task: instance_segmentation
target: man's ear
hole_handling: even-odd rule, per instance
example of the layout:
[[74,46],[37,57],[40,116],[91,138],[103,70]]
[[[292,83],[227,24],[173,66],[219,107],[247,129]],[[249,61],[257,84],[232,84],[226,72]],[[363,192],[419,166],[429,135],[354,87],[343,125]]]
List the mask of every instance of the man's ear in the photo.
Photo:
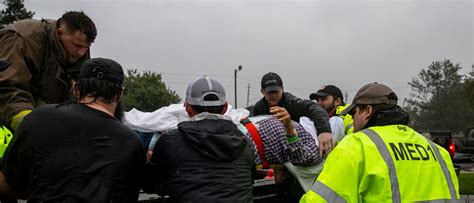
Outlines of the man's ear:
[[64,28],[62,27],[60,27],[56,29],[57,36],[58,34],[59,36],[64,34],[66,32]]
[[73,96],[77,99],[79,99],[80,95],[79,94],[79,90],[77,86],[77,82],[73,80],[72,83],[72,88],[71,88]]
[[265,95],[264,89],[261,89],[261,94],[264,95]]
[[117,102],[117,103],[123,100],[124,93],[123,88],[119,95],[117,95],[116,99],[115,97],[115,102]]
[[366,116],[365,116],[368,121],[371,117],[372,117],[374,113],[374,109],[372,105],[367,105],[366,109],[364,110],[366,114]]
[[194,116],[195,115],[193,110],[191,106],[192,105],[189,105],[185,100],[184,107],[186,112],[190,118]]
[[228,103],[226,102],[225,102],[223,110],[221,113],[223,116],[227,111],[228,107]]
[[335,105],[338,106],[342,103],[342,102],[341,98],[337,98],[335,101]]

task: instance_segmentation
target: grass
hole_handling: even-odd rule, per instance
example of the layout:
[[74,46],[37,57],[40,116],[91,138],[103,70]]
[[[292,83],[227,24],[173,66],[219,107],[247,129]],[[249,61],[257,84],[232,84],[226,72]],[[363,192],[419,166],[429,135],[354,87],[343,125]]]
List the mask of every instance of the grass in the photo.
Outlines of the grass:
[[462,173],[458,175],[459,185],[460,194],[465,194],[474,195],[474,173]]

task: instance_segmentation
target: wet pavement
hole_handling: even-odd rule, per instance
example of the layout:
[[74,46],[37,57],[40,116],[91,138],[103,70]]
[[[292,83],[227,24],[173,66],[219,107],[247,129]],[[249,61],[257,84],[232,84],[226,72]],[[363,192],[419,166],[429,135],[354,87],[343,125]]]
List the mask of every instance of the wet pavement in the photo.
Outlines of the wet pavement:
[[474,195],[461,195],[461,201],[459,202],[466,203],[474,203]]

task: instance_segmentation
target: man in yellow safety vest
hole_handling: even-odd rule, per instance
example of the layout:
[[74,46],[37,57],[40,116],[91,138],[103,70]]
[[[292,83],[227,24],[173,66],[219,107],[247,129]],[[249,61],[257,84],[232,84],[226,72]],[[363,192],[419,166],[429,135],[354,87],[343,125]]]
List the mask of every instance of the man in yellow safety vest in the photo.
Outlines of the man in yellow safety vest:
[[347,114],[343,115],[341,114],[345,108],[349,107],[351,105],[349,104],[344,104],[346,105],[341,105],[336,108],[336,114],[343,119],[344,127],[344,134],[347,135],[352,134],[353,132],[353,125],[352,116],[346,113]]
[[408,114],[397,105],[397,96],[390,88],[382,84],[370,83],[359,89],[351,105],[344,110],[343,114],[348,113],[353,116],[354,133],[342,140],[328,157],[325,163],[323,170],[309,191],[302,197],[301,202],[413,202],[417,201],[436,202],[455,202],[460,200],[458,182],[449,153],[443,148],[435,144],[407,126],[408,120]]
[[317,92],[310,94],[309,98],[316,101],[320,106],[324,108],[330,117],[329,122],[330,123],[333,136],[333,141],[336,145],[345,135],[352,133],[353,128],[352,122],[352,118],[349,114],[343,115],[340,114],[345,108],[349,106],[344,103],[344,98],[341,90],[337,87],[333,85],[326,85],[321,87]]

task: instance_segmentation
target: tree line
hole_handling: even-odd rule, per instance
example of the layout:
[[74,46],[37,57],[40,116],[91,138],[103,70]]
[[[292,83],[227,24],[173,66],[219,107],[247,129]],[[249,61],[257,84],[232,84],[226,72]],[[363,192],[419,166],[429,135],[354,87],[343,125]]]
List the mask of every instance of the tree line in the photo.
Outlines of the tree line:
[[474,70],[466,75],[462,75],[458,72],[462,67],[458,64],[453,64],[448,58],[443,61],[436,61],[431,63],[426,69],[422,69],[417,76],[407,83],[411,86],[413,93],[410,94],[411,98],[407,99],[408,105],[405,109],[410,113],[411,119],[411,124],[417,131],[442,131],[447,130],[453,132],[461,132],[465,130],[469,127],[474,127]]

